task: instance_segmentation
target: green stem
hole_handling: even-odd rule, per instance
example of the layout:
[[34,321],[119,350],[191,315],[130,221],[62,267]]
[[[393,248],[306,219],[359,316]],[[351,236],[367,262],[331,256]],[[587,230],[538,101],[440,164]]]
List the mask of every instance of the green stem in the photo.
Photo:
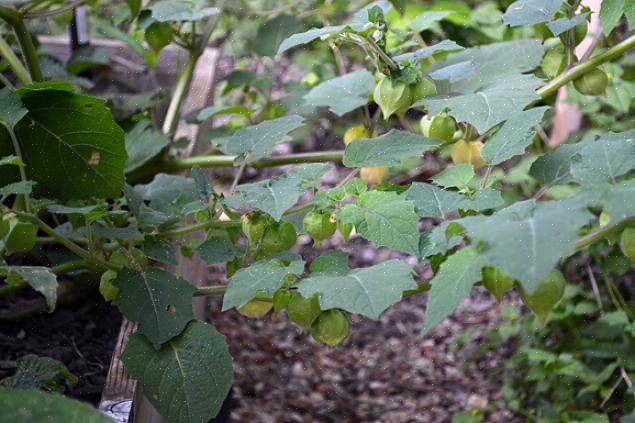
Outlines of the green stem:
[[631,218],[624,220],[616,225],[610,226],[605,227],[589,233],[576,240],[575,244],[576,248],[576,251],[580,251],[598,241],[604,239],[608,235],[615,232],[619,232],[621,230],[625,227],[635,223],[635,217],[631,217]]
[[[16,154],[19,158],[22,163],[24,162],[20,146],[12,127],[7,124],[3,124],[10,137]],[[19,164],[19,171],[22,182],[27,182],[28,180],[25,169],[23,164]],[[31,202],[29,194],[24,194],[25,206],[27,212],[30,213],[31,211]]]
[[241,221],[233,220],[228,221],[208,221],[190,225],[180,228],[163,232],[158,233],[158,237],[168,238],[172,238],[186,235],[197,232],[201,230],[209,229],[213,228],[222,229],[233,227],[238,227],[242,225]]
[[191,81],[193,77],[193,73],[197,62],[200,56],[199,51],[191,51],[187,61],[179,76],[166,114],[162,129],[163,133],[169,136],[173,136],[177,126],[183,101],[186,95]]
[[7,42],[0,36],[0,56],[4,57],[4,58],[12,69],[17,78],[24,84],[29,84],[32,82],[28,71],[17,56],[15,54]]
[[16,10],[8,7],[0,6],[0,19],[2,19],[13,28],[18,42],[20,46],[32,79],[35,82],[43,81],[43,76],[35,47],[30,34],[24,22],[22,14]]
[[227,285],[215,285],[209,286],[199,287],[194,294],[194,296],[220,296],[224,295],[227,289]]
[[91,256],[90,253],[71,241],[71,240],[60,234],[42,220],[37,216],[32,214],[16,212],[16,214],[21,218],[30,221],[70,251],[94,266],[98,270],[103,270],[112,269],[117,270],[117,267],[110,264],[100,258]]
[[619,57],[629,50],[635,47],[635,34],[626,39],[606,51],[579,64],[573,67],[566,72],[556,77],[544,86],[537,90],[537,94],[544,99],[555,93],[559,88],[589,72],[606,62],[610,61]]
[[[343,157],[344,151],[339,150],[330,151],[303,153],[283,155],[257,161],[248,165],[254,168],[259,169],[289,164],[337,161],[341,161]],[[167,161],[161,166],[162,170],[170,172],[189,169],[194,166],[207,167],[233,167],[236,156],[224,155],[203,155],[177,160]]]

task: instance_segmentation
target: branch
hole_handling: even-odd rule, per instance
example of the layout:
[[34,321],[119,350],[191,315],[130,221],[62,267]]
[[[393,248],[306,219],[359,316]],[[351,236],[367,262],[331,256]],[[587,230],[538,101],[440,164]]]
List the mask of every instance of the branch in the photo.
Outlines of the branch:
[[[315,152],[284,155],[269,158],[250,163],[249,166],[258,169],[288,164],[336,161],[341,161],[343,157],[344,151],[340,150]],[[161,168],[166,171],[170,172],[189,169],[194,166],[207,167],[234,167],[234,162],[237,156],[223,155],[209,155],[207,156],[198,156],[177,160],[167,161],[162,164]]]
[[617,58],[621,56],[630,49],[635,47],[635,35],[633,35],[604,52],[573,67],[566,72],[556,77],[544,86],[537,90],[537,94],[543,99],[545,99],[556,92],[559,88],[591,71],[604,63]]

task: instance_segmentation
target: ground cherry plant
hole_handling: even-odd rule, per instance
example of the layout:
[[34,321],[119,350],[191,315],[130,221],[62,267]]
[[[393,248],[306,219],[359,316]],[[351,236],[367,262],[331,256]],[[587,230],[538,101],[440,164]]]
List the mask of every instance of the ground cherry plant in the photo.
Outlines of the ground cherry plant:
[[[568,283],[558,267],[568,258],[599,245],[616,245],[629,260],[635,260],[635,131],[594,133],[550,150],[541,142],[542,125],[552,117],[555,94],[562,86],[586,96],[604,96],[610,77],[604,69],[635,46],[633,2],[605,1],[600,16],[603,34],[595,34],[591,52],[579,58],[573,50],[584,39],[591,13],[576,0],[517,0],[481,28],[495,38],[472,47],[445,37],[431,44],[423,38],[456,13],[436,8],[407,19],[408,1],[377,1],[350,14],[334,13],[342,23],[306,29],[286,12],[299,6],[285,1],[271,16],[253,49],[262,56],[291,58],[316,45],[329,46],[338,64],[356,57],[352,72],[339,65],[339,75],[308,73],[294,107],[277,104],[247,72],[232,74],[225,91],[240,87],[242,105],[208,107],[184,117],[180,111],[197,62],[223,22],[239,12],[230,1],[214,5],[204,0],[127,1],[113,16],[112,23],[95,20],[102,33],[124,41],[153,68],[161,50],[170,44],[187,52],[187,60],[173,88],[165,116],[150,112],[154,102],[125,122],[112,114],[113,103],[84,93],[76,75],[61,79],[46,68],[25,23],[69,11],[69,4],[38,0],[2,2],[0,13],[3,24],[0,106],[0,266],[3,297],[30,288],[43,295],[49,310],[54,310],[67,274],[84,270],[100,273],[99,291],[129,320],[139,323],[121,356],[127,374],[138,381],[148,399],[168,422],[205,422],[217,414],[232,385],[232,361],[225,338],[212,324],[195,320],[191,305],[194,296],[222,296],[222,308],[254,318],[280,312],[317,341],[336,348],[352,331],[350,313],[376,320],[392,304],[427,291],[426,317],[420,328],[424,337],[481,283],[501,301],[506,291],[517,288],[524,303],[545,323]],[[50,384],[24,383],[26,373],[56,365],[25,356],[16,375],[0,391],[3,414],[13,421],[58,415],[60,421],[74,413],[92,414],[87,406],[25,387],[52,389]],[[294,249],[299,234],[307,234],[317,246],[336,236],[347,242],[353,236],[431,264],[435,276],[425,281],[402,259],[390,259],[365,268],[349,268],[347,252],[329,248],[309,264]],[[315,124],[317,114],[350,127],[343,136],[342,150],[280,155],[274,149]],[[181,117],[200,125],[225,114],[231,122],[211,137],[213,148],[203,155],[182,159],[172,154],[182,142],[173,135]],[[197,256],[210,265],[225,264],[229,284],[197,287],[165,269],[177,262],[176,250],[186,260]],[[519,197],[509,197],[499,174],[524,164],[534,184]],[[422,181],[394,177],[412,160],[443,162],[437,173]],[[45,253],[51,244],[73,256],[50,266],[30,265],[22,259],[35,249]],[[234,182],[225,194],[201,170],[206,167],[236,167]],[[239,183],[246,169],[290,165],[283,174],[255,182]],[[350,171],[337,185],[324,190],[318,180],[331,169],[335,161]],[[332,2],[317,2],[316,11],[325,11]],[[492,35],[495,23],[507,36]],[[62,366],[52,373],[68,378]],[[189,169],[191,178],[174,174]],[[105,420],[97,413],[91,421]]]

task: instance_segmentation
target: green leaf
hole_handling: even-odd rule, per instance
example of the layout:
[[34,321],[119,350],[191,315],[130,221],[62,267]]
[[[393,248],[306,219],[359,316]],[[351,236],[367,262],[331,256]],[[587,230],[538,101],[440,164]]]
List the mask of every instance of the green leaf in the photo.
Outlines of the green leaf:
[[482,253],[489,259],[491,263],[519,281],[528,292],[532,292],[561,259],[574,252],[578,229],[594,217],[586,209],[584,202],[575,200],[566,200],[543,202],[538,203],[534,200],[527,200],[515,204],[499,211],[490,216],[480,216],[464,218],[457,222],[467,229],[467,234],[471,239],[484,242]]
[[225,204],[233,208],[240,208],[249,205],[267,213],[279,221],[287,210],[291,208],[306,191],[308,187],[314,186],[318,178],[330,170],[330,165],[315,163],[292,168],[285,175],[254,183],[236,186],[235,194],[225,200]]
[[296,115],[291,115],[276,119],[265,121],[260,123],[240,130],[231,136],[221,140],[219,147],[223,153],[231,155],[237,155],[236,164],[251,163],[267,156],[272,152],[275,145],[284,142],[292,140],[287,134],[300,127],[303,126],[303,118]]
[[35,192],[39,195],[63,199],[114,198],[120,196],[124,182],[124,166],[126,159],[123,131],[114,121],[103,100],[93,98],[55,89],[41,89],[30,85],[19,90],[22,100],[29,112],[15,127],[15,132],[21,146],[28,176],[37,183]]
[[304,29],[304,25],[294,16],[286,14],[281,14],[261,24],[254,38],[251,43],[251,49],[260,56],[274,56],[283,40],[296,33]]
[[425,98],[416,103],[415,106],[423,105],[431,116],[441,113],[447,108],[449,112],[457,121],[470,123],[482,134],[496,125],[510,118],[517,113],[521,111],[528,105],[539,98],[535,91],[542,84],[541,80],[532,75],[515,75],[504,77],[491,85],[484,86],[472,93],[454,93]]
[[390,306],[401,300],[403,292],[417,287],[412,275],[412,268],[402,261],[398,260],[389,260],[367,268],[354,269],[344,275],[330,274],[317,274],[304,279],[297,284],[298,291],[307,299],[319,293],[320,309],[325,310],[336,308],[363,315],[374,320],[378,320],[381,314]]
[[252,110],[245,106],[223,107],[209,106],[192,112],[187,115],[186,119],[188,123],[202,123],[216,116],[224,115],[237,114],[249,117],[253,112]]
[[441,142],[405,131],[392,129],[387,133],[376,138],[362,138],[354,140],[346,146],[343,163],[346,167],[355,168],[359,168],[367,166],[394,166],[400,164],[404,159],[422,156],[425,152],[437,147],[441,144]]
[[233,367],[226,340],[212,325],[197,321],[192,321],[181,334],[158,349],[141,334],[136,333],[131,336],[125,350],[121,356],[127,374],[139,381],[147,398],[169,423],[205,423],[216,416],[229,392],[233,381]]
[[615,182],[616,178],[627,173],[635,168],[635,130],[619,133],[607,133],[595,139],[578,144],[579,148],[576,156],[574,156],[571,165],[571,174],[575,179],[586,182],[607,180]]
[[482,157],[491,165],[497,165],[515,156],[524,154],[525,150],[532,142],[536,132],[535,127],[542,121],[544,114],[550,107],[538,107],[526,111],[522,111],[509,118],[503,125],[485,144],[481,152]]
[[316,86],[303,97],[305,105],[311,107],[328,107],[332,112],[338,116],[342,116],[347,113],[367,104],[369,96],[374,86],[374,79],[371,73],[364,69],[328,80]]
[[57,294],[57,289],[58,285],[56,275],[51,272],[50,268],[34,266],[16,266],[6,267],[0,267],[0,275],[7,277],[6,281],[8,285],[25,283],[35,290],[43,295],[48,306],[49,312],[53,312],[56,306]]
[[415,255],[418,255],[419,246],[418,217],[414,210],[414,203],[393,192],[369,191],[361,194],[358,199],[357,204],[350,204],[344,207],[340,214],[340,218],[345,223],[353,223],[358,233],[363,237],[371,241],[377,246],[384,246]]
[[168,240],[162,238],[149,236],[144,240],[143,248],[145,255],[152,260],[168,265],[177,265],[178,261],[175,254],[174,247]]
[[237,256],[235,245],[227,238],[223,237],[213,237],[205,241],[195,248],[196,251],[204,262],[209,265],[229,262]]
[[494,43],[470,48],[460,52],[451,54],[444,60],[428,67],[430,73],[450,66],[471,61],[474,65],[473,71],[468,75],[455,83],[452,88],[452,92],[459,93],[473,93],[486,87],[497,84],[500,80],[510,76],[516,76],[534,69],[541,64],[544,52],[544,48],[539,40],[524,39]]
[[445,219],[447,214],[457,210],[462,202],[466,200],[466,197],[460,193],[455,191],[446,190],[430,184],[414,182],[404,194],[405,198],[414,202],[416,213],[422,218],[427,217]]
[[448,167],[441,172],[431,178],[433,182],[445,188],[457,188],[461,189],[466,188],[470,181],[474,178],[475,174],[473,166],[468,163],[466,164],[460,164]]
[[326,250],[318,257],[313,260],[310,266],[310,272],[314,274],[318,273],[322,273],[338,275],[344,275],[350,271],[348,264],[348,253],[338,250]]
[[32,192],[33,182],[31,181],[21,181],[19,182],[11,183],[0,188],[0,197],[6,197],[13,194],[21,195],[24,194],[29,194]]
[[288,266],[283,265],[280,261],[259,261],[246,268],[240,269],[230,278],[228,288],[223,298],[222,312],[235,307],[240,307],[255,297],[257,293],[262,293],[266,295],[273,295],[283,284],[286,276],[299,270],[299,266],[293,262]]
[[125,135],[125,144],[128,157],[125,167],[125,172],[129,173],[145,164],[160,153],[170,142],[169,138],[161,132],[156,129],[151,121],[147,120],[142,120],[135,125],[130,132]]
[[426,59],[430,57],[434,54],[440,52],[449,52],[463,50],[464,48],[457,44],[453,40],[446,39],[432,46],[425,47],[410,53],[406,53],[395,57],[394,59],[398,62],[403,62],[407,61],[412,63],[418,61]]
[[513,26],[530,25],[550,21],[555,13],[559,10],[562,5],[562,0],[518,0],[510,5],[503,16],[503,22],[507,25]]
[[67,398],[57,394],[50,394],[34,389],[12,389],[0,387],[0,409],[2,409],[2,419],[8,422],[53,422],[76,423],[112,423],[111,419],[98,410],[85,403]]
[[60,382],[64,379],[68,380],[69,385],[72,386],[76,384],[78,380],[77,376],[69,372],[65,365],[60,361],[47,357],[40,357],[32,354],[28,354],[16,360],[17,371],[14,375],[3,380],[2,384],[10,388],[27,389],[45,389],[53,391],[59,390]]
[[600,20],[602,31],[605,36],[608,36],[617,25],[620,19],[624,12],[625,4],[625,0],[604,0],[602,3],[600,13]]
[[159,22],[192,21],[198,21],[214,15],[220,12],[220,9],[215,7],[204,7],[209,3],[204,0],[161,0],[149,7],[152,13],[152,18]]
[[4,157],[0,158],[0,166],[20,166],[24,165],[24,164],[17,155],[9,155]]
[[112,283],[119,289],[119,293],[114,302],[123,314],[130,320],[139,322],[139,332],[143,334],[154,344],[161,344],[180,334],[189,321],[194,319],[192,308],[192,296],[197,289],[186,281],[158,268],[150,267],[144,274],[130,269],[124,269],[117,272],[117,277]]
[[478,252],[476,248],[466,247],[452,255],[441,265],[438,272],[431,281],[431,287],[427,303],[425,323],[423,330],[424,335],[443,319],[451,314],[461,301],[469,295],[473,285],[482,279],[481,269],[488,264],[487,259]]
[[429,29],[433,27],[435,23],[439,22],[452,13],[448,11],[431,11],[429,12],[425,12],[419,15],[413,19],[410,23],[410,27],[413,31],[417,32],[421,32]]
[[595,206],[602,206],[604,210],[609,216],[609,225],[614,225],[625,219],[635,216],[635,202],[629,200],[635,195],[635,178],[613,185],[605,182],[601,183],[591,184],[582,186],[577,197],[587,204]]
[[463,237],[456,234],[454,230],[458,225],[452,221],[446,221],[439,225],[426,230],[421,236],[420,247],[420,258],[425,258],[440,254],[444,254],[451,249],[458,246],[463,241]]
[[546,24],[554,36],[558,36],[563,33],[570,30],[579,25],[584,23],[586,26],[586,19],[589,14],[589,12],[577,15],[571,19],[565,18],[561,18],[548,23]]
[[571,169],[571,164],[573,159],[578,153],[579,145],[575,144],[563,144],[556,149],[538,158],[532,165],[530,169],[530,175],[536,179],[541,186],[549,186],[563,184],[572,180]]
[[28,112],[23,103],[18,93],[9,89],[7,86],[0,91],[0,123],[6,125],[10,128],[13,128]]
[[470,210],[480,212],[490,209],[493,209],[499,207],[505,203],[505,202],[501,195],[500,191],[492,188],[487,188],[476,191],[471,198],[467,198],[459,204],[459,209],[464,210]]
[[283,40],[278,49],[277,54],[280,54],[296,46],[306,44],[319,38],[328,35],[340,32],[347,26],[343,25],[337,25],[339,26],[334,26],[319,28],[313,28],[304,32],[294,34]]

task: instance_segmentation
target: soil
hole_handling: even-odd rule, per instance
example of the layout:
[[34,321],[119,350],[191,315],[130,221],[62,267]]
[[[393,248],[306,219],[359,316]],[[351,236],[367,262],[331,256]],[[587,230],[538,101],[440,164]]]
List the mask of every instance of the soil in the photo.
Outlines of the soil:
[[[51,314],[43,312],[16,322],[0,322],[0,380],[15,373],[15,359],[28,354],[51,357],[64,363],[71,373],[75,374],[79,380],[73,388],[65,387],[64,395],[97,405],[101,396],[122,318],[116,307],[105,302],[96,290],[86,290],[78,294],[70,304],[58,306],[55,312]],[[12,308],[28,307],[28,303],[36,299],[23,296],[12,304]]]

